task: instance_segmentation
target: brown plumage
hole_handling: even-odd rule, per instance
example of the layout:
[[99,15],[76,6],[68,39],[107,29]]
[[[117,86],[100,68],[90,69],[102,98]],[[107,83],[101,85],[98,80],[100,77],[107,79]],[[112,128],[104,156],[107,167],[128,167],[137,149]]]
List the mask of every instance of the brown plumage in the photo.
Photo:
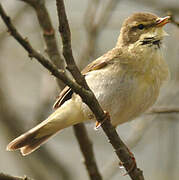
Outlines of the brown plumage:
[[[91,63],[82,71],[90,88],[91,88],[103,109],[109,113],[111,117],[111,122],[113,126],[115,126],[131,120],[138,116],[154,104],[158,96],[162,83],[168,78],[168,67],[162,57],[160,47],[161,41],[165,35],[165,33],[162,28],[169,21],[169,17],[159,18],[153,14],[145,13],[136,13],[125,20],[121,29],[119,38],[116,47],[111,50]],[[39,147],[60,130],[78,123],[93,119],[94,116],[88,107],[82,102],[81,98],[68,87],[66,87],[60,94],[58,99],[55,103],[54,107],[57,110],[51,114],[46,120],[14,140],[7,146],[7,150],[14,150],[19,149],[23,155],[29,154]]]
[[23,155],[27,155],[35,150],[51,136],[54,134],[54,133],[43,136],[39,138],[38,135],[39,134],[41,129],[45,126],[45,124],[43,121],[42,124],[39,125],[27,132],[23,134],[14,140],[10,143],[8,144],[7,149],[8,150],[12,151],[17,149],[21,149],[22,156]]

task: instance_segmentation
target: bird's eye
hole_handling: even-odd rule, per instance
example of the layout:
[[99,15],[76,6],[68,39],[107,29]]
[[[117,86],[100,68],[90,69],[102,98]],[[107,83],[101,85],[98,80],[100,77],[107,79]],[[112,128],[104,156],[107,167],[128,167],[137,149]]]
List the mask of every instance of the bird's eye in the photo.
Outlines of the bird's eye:
[[144,29],[144,25],[142,24],[140,24],[136,27],[139,27],[137,28],[141,30]]

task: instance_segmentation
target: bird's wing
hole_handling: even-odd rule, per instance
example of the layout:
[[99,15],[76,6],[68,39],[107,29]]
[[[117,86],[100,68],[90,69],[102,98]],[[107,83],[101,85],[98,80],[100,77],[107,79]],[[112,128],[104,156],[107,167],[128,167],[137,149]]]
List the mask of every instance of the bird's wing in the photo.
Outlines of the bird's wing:
[[54,109],[56,109],[60,107],[64,102],[71,98],[71,97],[73,93],[72,89],[70,87],[66,86],[61,92],[57,98],[53,106]]
[[[104,55],[100,57],[88,65],[82,70],[82,74],[85,75],[91,71],[96,70],[97,70],[101,69],[105,67],[115,58],[116,51],[117,50],[113,49]],[[54,104],[53,107],[55,109],[59,108],[64,102],[68,100],[72,97],[73,91],[70,87],[66,86],[61,92],[57,98],[57,99]],[[117,53],[119,56],[119,49]]]
[[[57,99],[53,106],[54,109],[58,108],[66,101],[71,98],[72,94],[73,94],[73,90],[70,87],[66,86],[61,92],[57,98]],[[101,59],[97,59],[97,60],[91,63],[83,69],[82,74],[85,75],[89,72],[93,70],[97,70],[102,68],[106,66],[107,65],[107,61],[101,61]]]

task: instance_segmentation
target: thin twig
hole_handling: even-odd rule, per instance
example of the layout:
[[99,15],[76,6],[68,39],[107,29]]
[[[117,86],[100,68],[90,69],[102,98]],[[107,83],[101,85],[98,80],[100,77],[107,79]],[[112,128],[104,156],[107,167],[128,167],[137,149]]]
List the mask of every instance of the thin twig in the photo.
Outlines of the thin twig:
[[20,35],[15,28],[11,22],[10,18],[8,17],[0,4],[0,14],[4,22],[7,26],[12,35],[28,52],[30,56],[35,58],[45,67],[56,77],[59,78],[70,87],[78,94],[80,95],[82,99],[90,108],[95,115],[98,122],[102,122],[105,118],[106,120],[102,125],[102,127],[114,149],[118,157],[122,162],[130,177],[134,180],[144,180],[143,174],[141,170],[137,168],[137,164],[133,168],[134,160],[129,151],[127,147],[122,141],[119,137],[114,127],[111,125],[109,116],[103,111],[94,95],[90,90],[85,80],[74,63],[74,60],[72,55],[70,35],[69,27],[65,12],[64,5],[63,1],[57,0],[57,6],[60,24],[60,31],[62,36],[63,46],[64,51],[63,52],[66,61],[68,66],[68,68],[77,82],[77,83],[74,82],[66,76],[63,70],[59,70],[43,56],[39,53],[33,49],[29,42]]
[[80,148],[81,151],[84,157],[84,163],[86,167],[88,174],[91,180],[102,180],[102,178],[97,165],[95,155],[94,155],[92,143],[87,133],[87,131],[85,125],[82,123],[81,123],[73,126],[73,128],[74,132],[79,144]]
[[[36,158],[32,158],[28,159],[28,163],[27,164],[27,159],[22,158],[21,160],[21,164],[20,165],[22,164],[26,171],[33,172],[33,174],[34,178],[39,179],[43,179],[45,178],[45,174],[40,172],[38,160],[39,162],[45,166],[47,163],[49,166],[49,170],[54,170],[57,174],[59,176],[66,180],[70,179],[70,175],[68,169],[63,166],[55,157],[51,155],[46,147],[44,147],[38,151],[34,154]],[[3,121],[2,122],[7,128],[9,132],[8,133],[9,136],[13,137],[17,136],[17,134],[23,133],[23,121],[19,113],[12,107],[12,103],[10,102],[8,96],[4,93],[7,93],[6,81],[3,81],[4,79],[3,75],[0,70],[0,85],[1,83],[0,90],[0,114],[1,118]]]
[[59,23],[59,31],[61,35],[62,39],[63,47],[63,54],[67,64],[67,68],[75,79],[78,84],[80,85],[84,85],[84,86],[88,91],[89,89],[89,88],[85,80],[85,79],[81,74],[75,63],[72,51],[71,42],[71,34],[69,26],[69,24],[65,22],[68,22],[63,1],[56,1],[58,13]]
[[94,1],[94,0],[88,2],[88,6],[86,12],[85,11],[84,22],[85,28],[87,35],[87,42],[85,48],[83,49],[79,59],[79,63],[80,67],[82,67],[87,64],[86,63],[87,59],[88,61],[94,56],[91,56],[95,54],[96,46],[96,44],[97,38],[107,24],[111,16],[113,11],[114,11],[115,7],[117,7],[117,2],[118,4],[119,0],[110,0],[106,3],[105,7],[102,11],[98,18],[97,19],[97,14],[99,7],[100,4],[99,1]]
[[[75,134],[78,139],[78,142],[81,150],[85,158],[84,163],[86,167],[87,171],[89,174],[91,180],[102,180],[102,178],[99,172],[98,167],[97,167],[95,158],[92,146],[92,145],[93,144],[88,142],[91,142],[88,136],[86,129],[82,127],[80,127],[84,125],[80,123],[81,124],[76,124],[74,130]],[[87,141],[88,143],[86,143]]]
[[174,16],[172,12],[170,10],[167,14],[169,17],[170,15],[170,20],[172,24],[177,25],[175,26],[179,27],[179,21],[176,21]]
[[[45,1],[43,0],[21,0],[33,7],[37,16],[39,24],[43,33],[43,37],[46,45],[46,51],[48,55],[50,60],[60,69],[64,69],[64,67],[65,67],[63,58],[62,58],[58,49],[55,33],[50,17],[47,9],[45,5]],[[62,90],[65,86],[65,84],[59,79],[57,79],[58,84],[60,89]]]
[[2,173],[0,173],[0,180],[34,180],[32,179],[31,179],[25,176],[26,177],[21,177],[13,176]]
[[152,108],[148,111],[145,113],[150,114],[162,114],[175,113],[179,113],[179,107],[154,107]]
[[41,54],[34,49],[33,49],[31,45],[27,39],[28,38],[23,38],[20,34],[16,29],[12,23],[10,18],[8,17],[3,9],[1,3],[0,5],[0,14],[4,22],[7,26],[10,33],[24,48],[28,53],[30,58],[34,58],[47,69],[51,72],[51,74],[60,79],[64,82],[70,87],[78,94],[82,92],[82,91],[88,95],[86,96],[90,96],[91,94],[86,90],[82,87],[73,81],[65,75],[65,71],[60,69],[57,69],[55,65],[52,63],[46,58]]
[[[26,13],[29,9],[27,8],[30,6],[27,5],[25,5],[21,7],[14,10],[12,11],[14,11],[13,14],[14,14],[12,18],[13,23],[16,24],[23,15],[25,11]],[[2,40],[3,40],[8,36],[4,35],[7,33],[7,30],[0,25],[0,40],[2,45]]]

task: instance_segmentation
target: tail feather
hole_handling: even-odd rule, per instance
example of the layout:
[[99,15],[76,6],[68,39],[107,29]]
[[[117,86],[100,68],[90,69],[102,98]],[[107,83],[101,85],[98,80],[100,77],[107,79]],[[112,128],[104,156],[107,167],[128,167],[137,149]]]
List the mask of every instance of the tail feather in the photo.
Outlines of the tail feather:
[[27,144],[29,145],[24,146],[21,148],[20,149],[21,153],[23,156],[27,155],[31,153],[37,149],[48,140],[48,138],[52,136],[53,134],[52,135],[48,135],[41,138],[35,139],[31,141],[32,142]]
[[37,133],[32,133],[26,132],[28,133],[23,134],[17,138],[13,140],[13,141],[8,144],[7,149],[9,151],[11,151],[22,148],[23,147],[30,143],[31,144],[34,140]]
[[41,137],[38,137],[39,132],[45,127],[44,122],[43,125],[39,126],[38,124],[38,128],[36,127],[25,133],[18,137],[8,144],[7,149],[8,151],[12,151],[20,149],[21,152],[24,156],[29,154],[34,151],[38,148],[44,143],[48,140],[48,138],[55,134],[54,133],[48,134]]
[[7,149],[9,151],[20,149],[21,152],[24,156],[29,154],[34,151],[38,148],[44,143],[52,136],[54,135],[60,130],[65,128],[83,121],[84,119],[83,114],[80,109],[79,106],[80,102],[78,105],[75,101],[70,100],[65,103],[52,114],[44,121],[38,125],[27,132],[18,137],[8,144]]

